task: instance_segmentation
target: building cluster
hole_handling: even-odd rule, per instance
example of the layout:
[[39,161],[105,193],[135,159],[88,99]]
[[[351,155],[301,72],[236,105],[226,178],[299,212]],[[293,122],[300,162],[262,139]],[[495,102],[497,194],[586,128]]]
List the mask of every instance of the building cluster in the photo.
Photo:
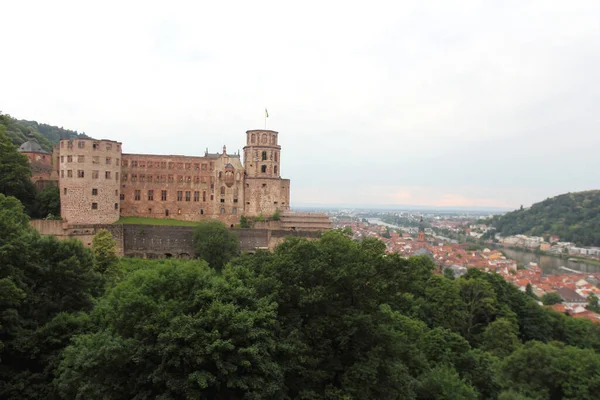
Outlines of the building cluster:
[[348,227],[352,229],[354,238],[358,240],[365,238],[375,238],[385,242],[387,253],[395,253],[407,256],[424,255],[430,257],[438,267],[438,272],[448,269],[453,271],[454,276],[460,276],[466,273],[468,268],[477,268],[485,272],[496,272],[524,292],[530,284],[534,293],[539,297],[551,292],[556,292],[563,298],[563,303],[554,307],[559,311],[577,317],[586,318],[600,323],[600,315],[585,309],[589,295],[593,293],[600,296],[600,289],[597,285],[600,280],[600,274],[571,273],[556,275],[544,275],[537,264],[530,264],[526,269],[520,269],[517,262],[504,256],[501,251],[493,249],[471,250],[468,244],[462,244],[442,242],[436,242],[432,235],[425,236],[426,231],[424,227],[420,226],[416,235],[408,232],[400,233],[385,226],[355,221],[339,221],[337,227],[341,228]]
[[523,234],[504,237],[496,234],[496,238],[502,246],[524,248],[534,250],[539,249],[539,250],[557,254],[567,254],[572,256],[576,256],[600,259],[600,247],[583,247],[577,246],[573,243],[569,242],[561,242],[559,236],[553,235],[546,239],[542,237],[523,235]]
[[59,185],[61,200],[61,216],[67,224],[103,224],[116,222],[121,216],[164,218],[198,221],[208,218],[216,218],[231,226],[238,223],[241,216],[270,218],[275,212],[286,213],[290,207],[290,180],[281,178],[281,147],[278,141],[278,132],[270,130],[248,130],[246,134],[246,145],[243,149],[243,162],[240,154],[228,154],[225,145],[221,153],[205,153],[200,156],[133,154],[123,152],[122,143],[112,140],[84,138],[62,139],[51,154],[43,150],[33,137],[18,149],[28,157],[34,169],[34,181],[52,182]]

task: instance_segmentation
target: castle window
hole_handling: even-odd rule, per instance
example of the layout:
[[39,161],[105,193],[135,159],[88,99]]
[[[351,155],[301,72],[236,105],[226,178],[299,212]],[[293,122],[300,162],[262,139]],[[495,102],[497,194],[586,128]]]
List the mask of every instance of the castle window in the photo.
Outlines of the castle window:
[[177,169],[183,169],[183,163],[177,163]]
[[92,179],[98,179],[99,177],[99,171],[97,170],[93,170],[92,173]]
[[92,195],[95,196],[98,194],[98,190],[97,188],[93,188],[92,191]]
[[111,172],[109,171],[105,171],[105,179],[110,179],[111,177]]
[[225,203],[225,199],[221,198],[220,201],[221,203]]
[[106,165],[110,165],[111,163],[111,157],[106,157]]
[[168,218],[169,214],[169,210],[167,209],[165,209],[165,216],[167,216]]
[[148,190],[148,201],[153,201],[153,190]]
[[237,214],[237,209],[235,206],[232,210],[232,214],[235,214],[233,215]]
[[123,194],[120,195],[120,199],[121,201],[125,200],[125,195]]
[[148,208],[148,214],[152,214],[152,208]]
[[80,163],[84,163],[85,157],[83,155],[79,155],[78,157],[77,155],[77,162]]
[[203,200],[201,201],[206,202],[206,191],[203,191]]
[[199,200],[199,191],[194,191],[194,202],[198,202]]
[[132,174],[131,177],[131,182],[137,182],[137,174]]
[[181,209],[178,209],[178,213],[177,211],[178,215],[181,215]]
[[194,163],[194,169],[197,171],[199,171],[200,167],[198,166],[201,164],[197,163]]
[[200,178],[199,176],[195,176],[194,179],[194,183],[200,183]]
[[139,190],[135,190],[134,193],[134,200],[139,201],[141,198],[141,191]]
[[252,134],[251,137],[251,143],[255,143],[255,134]]
[[266,142],[267,144],[267,136],[266,134],[262,134],[261,139],[261,143],[265,144]]
[[207,169],[207,164],[205,163],[203,163],[201,167],[202,172],[203,171],[206,171]]
[[92,159],[93,164],[99,164],[99,156],[93,156]]
[[153,163],[152,161],[148,161],[147,164],[147,168],[151,168],[149,169],[153,168]]
[[222,179],[222,171],[219,171],[218,178],[221,179]]
[[145,174],[140,174],[139,179],[141,183],[145,182]]
[[83,141],[79,141],[78,144],[78,148],[84,148],[85,146],[85,142]]
[[191,183],[191,176],[186,176],[186,181],[187,183]]
[[204,213],[203,209],[200,209],[200,215],[203,215]]
[[106,150],[108,151],[112,150],[112,146],[111,144],[107,144],[106,146]]
[[262,186],[264,188],[268,187],[267,186],[267,184],[263,183]]
[[220,211],[221,214],[225,214],[225,208],[221,208]]
[[72,170],[67,170],[67,177],[72,178]]
[[172,175],[168,175],[168,183],[173,183],[174,181],[174,176]]
[[221,195],[225,195],[225,188],[223,185],[220,189],[220,193]]
[[114,209],[117,210],[118,210],[118,203],[114,203]]
[[166,201],[167,199],[167,192],[166,190],[162,190],[161,193],[161,199],[162,201]]
[[177,201],[182,201],[183,197],[183,192],[181,191],[177,191]]
[[131,163],[131,167],[133,168],[137,168],[138,166],[138,161],[133,161],[132,159]]
[[274,157],[274,161],[277,162],[278,160],[278,152],[275,152]]
[[64,170],[61,170],[61,178],[64,178]]
[[99,148],[99,144],[96,142],[94,142],[93,145],[93,150],[97,150]]
[[185,163],[185,169],[191,169],[191,163]]
[[262,165],[261,167],[261,171],[262,173],[266,173],[267,171],[267,167],[266,165]]
[[238,199],[236,198],[234,198],[233,201],[233,203],[238,203]]
[[98,203],[95,203],[95,202],[91,204],[91,209],[96,210],[98,209]]
[[201,183],[206,183],[207,181],[206,176],[201,176]]
[[146,166],[146,162],[144,161],[139,161],[138,165],[140,169],[141,168],[145,168]]
[[262,151],[262,155],[261,160],[265,161],[266,159],[267,161],[267,153],[266,151]]
[[186,191],[185,194],[185,201],[189,202],[191,199],[191,193],[190,191]]
[[160,168],[162,169],[166,169],[166,162],[160,162]]
[[67,195],[67,188],[64,188],[63,190],[63,194],[66,195]]
[[125,167],[129,166],[128,165],[128,160],[122,160],[122,161],[121,165]]
[[278,173],[278,167],[276,166],[274,166],[274,174],[277,175]]
[[214,199],[214,195],[211,194],[210,196],[210,200],[213,201]]
[[69,163],[73,161],[72,156],[73,155],[68,155],[67,158],[67,162],[69,162]]

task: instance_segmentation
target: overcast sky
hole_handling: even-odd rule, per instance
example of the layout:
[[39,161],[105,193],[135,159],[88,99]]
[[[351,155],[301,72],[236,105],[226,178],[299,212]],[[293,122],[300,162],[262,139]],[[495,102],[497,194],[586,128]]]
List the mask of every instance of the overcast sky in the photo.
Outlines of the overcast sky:
[[2,2],[0,29],[0,110],[13,116],[82,131],[91,136],[122,141],[124,152],[135,153],[202,155],[207,147],[215,153],[226,143],[229,153],[244,147],[245,130],[264,128],[264,107],[269,108],[268,128],[279,131],[282,148],[282,176],[291,179],[292,205],[321,204],[519,207],[565,192],[600,188],[600,1],[590,1],[346,1],[164,1],[36,2],[20,0]]

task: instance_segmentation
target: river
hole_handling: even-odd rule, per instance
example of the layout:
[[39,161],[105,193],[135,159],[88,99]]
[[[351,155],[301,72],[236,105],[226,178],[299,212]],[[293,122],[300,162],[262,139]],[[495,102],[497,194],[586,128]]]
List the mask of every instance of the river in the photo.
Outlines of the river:
[[586,273],[600,273],[600,266],[595,265],[582,262],[573,262],[566,259],[552,256],[540,255],[525,251],[499,247],[498,249],[504,252],[508,258],[510,258],[526,266],[531,262],[537,263],[543,271],[544,275],[563,274],[571,272],[559,268],[564,266],[570,269],[580,271]]

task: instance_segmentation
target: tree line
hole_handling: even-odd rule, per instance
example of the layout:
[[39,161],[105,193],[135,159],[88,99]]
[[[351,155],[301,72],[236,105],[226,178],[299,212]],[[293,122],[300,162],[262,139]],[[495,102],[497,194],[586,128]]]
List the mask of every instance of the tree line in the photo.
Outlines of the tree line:
[[[385,253],[385,244],[372,238],[354,242],[345,231],[328,231],[318,240],[288,238],[272,253],[238,254],[224,226],[200,224],[195,233],[195,244],[201,260],[152,260],[117,258],[109,232],[99,231],[90,250],[77,241],[41,237],[29,227],[24,208],[17,199],[0,194],[0,398],[89,399],[371,399],[594,399],[600,388],[600,327],[590,321],[572,318],[544,308],[496,274],[487,274],[474,269],[458,279],[436,274],[434,264],[426,257],[405,258]],[[215,247],[224,249],[225,255],[206,250]]]
[[600,246],[600,190],[579,192],[563,194],[532,205],[530,208],[524,208],[502,215],[497,215],[487,222],[496,228],[497,232],[505,236],[520,234],[525,234],[536,236],[558,235],[562,241],[575,243],[581,246]]

